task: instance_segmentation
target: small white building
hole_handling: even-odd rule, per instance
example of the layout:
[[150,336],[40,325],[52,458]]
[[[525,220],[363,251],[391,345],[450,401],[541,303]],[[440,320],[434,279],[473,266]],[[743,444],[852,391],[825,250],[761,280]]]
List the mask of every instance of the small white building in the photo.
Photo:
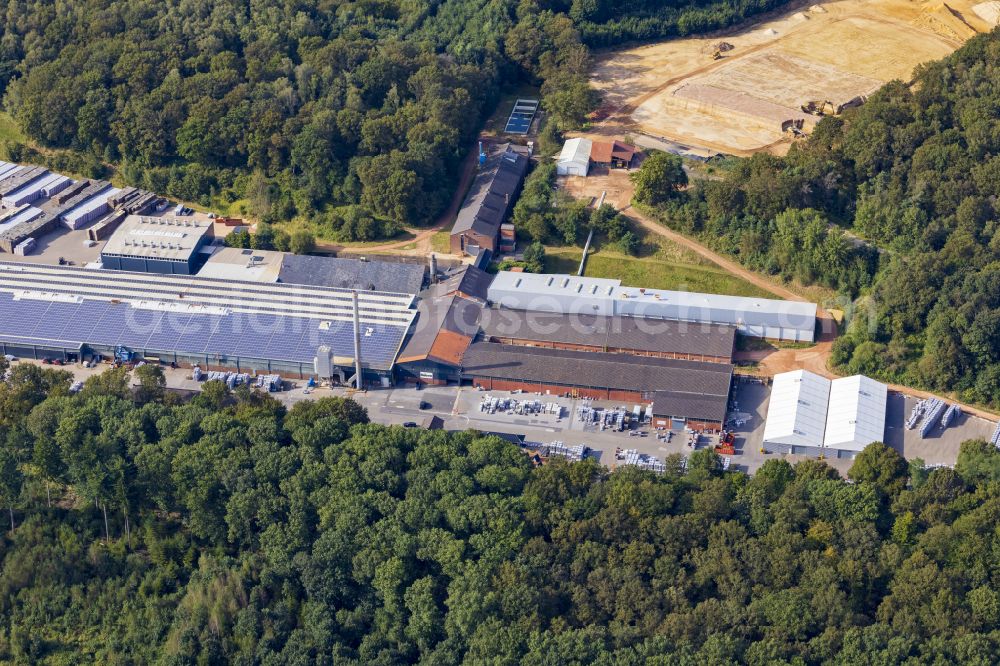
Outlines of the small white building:
[[831,456],[852,458],[874,441],[884,441],[885,421],[888,389],[886,385],[862,375],[834,379],[831,384],[824,440],[824,447],[830,451]]
[[763,446],[769,451],[819,456],[822,452],[831,384],[829,380],[806,370],[798,370],[775,375],[773,382],[763,436]]
[[584,138],[573,138],[566,141],[557,162],[557,174],[563,176],[587,176],[589,169],[592,141]]

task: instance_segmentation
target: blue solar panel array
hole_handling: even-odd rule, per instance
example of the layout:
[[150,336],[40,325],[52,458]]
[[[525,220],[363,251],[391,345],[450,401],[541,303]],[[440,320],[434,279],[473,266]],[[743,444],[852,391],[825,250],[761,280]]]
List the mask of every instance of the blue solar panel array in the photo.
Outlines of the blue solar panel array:
[[522,135],[527,134],[534,116],[537,110],[538,104],[537,100],[525,100],[519,99],[515,104],[505,128],[505,133]]
[[[335,356],[353,357],[353,323],[333,320],[326,331],[321,329],[322,320],[261,314],[234,313],[227,315],[193,314],[133,309],[130,305],[88,300],[78,303],[68,303],[33,300],[14,300],[12,294],[0,293],[0,340],[10,344],[77,347],[83,345],[124,346],[130,349],[229,358],[241,357],[266,360],[311,363],[319,345],[328,345]],[[362,324],[361,339],[362,357],[366,365],[383,368],[391,366],[406,330],[404,326]]]

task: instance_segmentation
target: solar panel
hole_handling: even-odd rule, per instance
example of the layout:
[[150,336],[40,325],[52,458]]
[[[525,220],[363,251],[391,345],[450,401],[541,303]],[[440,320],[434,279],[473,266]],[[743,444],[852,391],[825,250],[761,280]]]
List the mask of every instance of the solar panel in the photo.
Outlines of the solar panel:
[[178,352],[189,354],[202,354],[212,333],[219,324],[221,317],[215,315],[193,314],[178,336],[174,344]]
[[159,332],[164,313],[159,311],[130,309],[126,314],[126,324],[117,343],[130,349],[143,349],[147,347],[147,343],[153,335]]
[[505,133],[512,134],[527,134],[529,130],[534,116],[537,111],[538,105],[538,100],[518,99],[515,103],[506,125],[505,129]]
[[[0,292],[0,337],[10,340],[10,344],[55,345],[73,348],[85,345],[108,347],[122,345],[136,351],[199,356],[205,354],[225,356],[311,363],[319,345],[328,345],[336,356],[353,358],[353,322],[264,314],[237,313],[225,316],[133,308],[130,304],[87,299],[78,303],[27,299],[15,300],[10,293]],[[363,324],[361,339],[363,360],[367,366],[389,368],[407,330],[407,325],[384,324]]]
[[112,304],[96,324],[87,341],[92,344],[111,346],[116,345],[126,326],[131,308],[123,304]]
[[73,319],[68,320],[59,335],[63,338],[82,342],[91,340],[90,335],[107,310],[113,306],[109,302],[85,301],[79,305]]

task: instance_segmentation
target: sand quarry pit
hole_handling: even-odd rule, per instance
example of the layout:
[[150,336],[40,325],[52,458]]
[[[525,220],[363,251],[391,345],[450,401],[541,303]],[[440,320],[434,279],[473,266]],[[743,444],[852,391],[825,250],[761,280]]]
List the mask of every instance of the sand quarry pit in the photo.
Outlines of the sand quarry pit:
[[[784,154],[794,138],[782,130],[784,120],[801,120],[807,132],[819,118],[803,112],[800,106],[811,101],[829,101],[835,106],[870,94],[892,79],[910,80],[915,65],[948,55],[977,33],[991,30],[1000,21],[1000,2],[910,2],[903,0],[843,0],[813,5],[793,5],[786,12],[730,32],[697,38],[679,39],[598,55],[591,82],[603,93],[604,126],[614,132],[626,128],[695,147],[741,156],[763,150]],[[722,41],[733,46],[717,60],[712,57]]]

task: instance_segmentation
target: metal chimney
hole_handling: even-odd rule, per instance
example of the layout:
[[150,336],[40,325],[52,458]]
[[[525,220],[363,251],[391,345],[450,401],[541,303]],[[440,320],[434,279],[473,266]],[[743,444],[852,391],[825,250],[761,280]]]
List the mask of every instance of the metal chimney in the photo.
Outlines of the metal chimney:
[[435,284],[437,281],[437,275],[438,273],[436,255],[433,253],[431,253],[429,259],[429,264],[430,280],[431,284]]
[[357,290],[352,290],[353,311],[354,319],[354,350],[356,373],[356,388],[361,391],[363,386],[362,373],[361,354],[360,331],[359,298]]

